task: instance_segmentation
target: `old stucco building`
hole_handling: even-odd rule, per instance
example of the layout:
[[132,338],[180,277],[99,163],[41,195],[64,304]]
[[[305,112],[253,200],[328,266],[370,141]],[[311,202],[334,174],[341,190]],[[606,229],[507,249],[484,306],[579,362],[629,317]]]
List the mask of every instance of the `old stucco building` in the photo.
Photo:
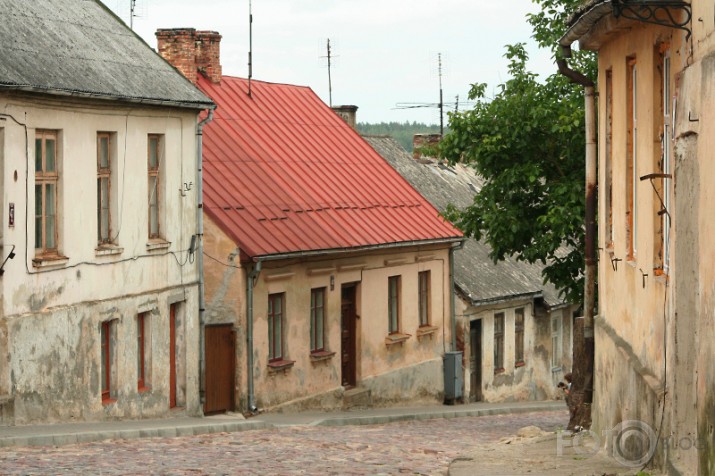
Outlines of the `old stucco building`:
[[[595,377],[593,415],[594,429],[600,434],[623,423],[648,436],[643,453],[626,454],[632,462],[651,463],[672,474],[713,474],[715,470],[715,398],[715,369],[712,364],[715,353],[715,280],[712,208],[715,189],[708,185],[715,174],[715,132],[715,5],[712,1],[672,2],[623,2],[596,0],[587,2],[570,21],[568,31],[560,43],[567,49],[577,40],[581,48],[598,51],[598,83],[599,239],[600,243],[599,278],[600,307],[595,328]],[[642,421],[647,427],[637,427],[632,421]]]
[[[486,243],[473,239],[466,239],[463,248],[454,251],[454,270],[456,295],[457,347],[463,354],[464,401],[485,401],[489,402],[550,399],[563,396],[556,386],[571,369],[573,313],[576,307],[564,301],[552,285],[544,285],[540,266],[518,261],[511,257],[495,264],[489,256],[490,248]],[[482,181],[472,169],[461,164],[448,166],[440,161],[423,155],[418,146],[426,143],[434,145],[439,142],[439,135],[416,135],[415,152],[411,156],[393,138],[385,136],[365,136],[366,141],[441,212],[450,204],[463,209],[471,204],[475,193],[482,187]]]
[[157,417],[178,413],[199,414],[199,382],[198,270],[190,248],[196,229],[197,114],[214,104],[147,46],[98,1],[38,0],[31,2],[1,2],[0,50],[0,307],[0,424]]
[[[463,240],[460,232],[439,217],[438,211],[403,179],[367,143],[308,88],[221,75],[218,50],[220,37],[217,33],[184,29],[157,31],[160,52],[184,72],[219,106],[204,133],[205,251],[207,346],[206,412],[240,409],[332,408],[355,405],[374,405],[443,400],[443,354],[453,349],[450,266],[451,250]],[[191,61],[208,51],[211,61],[205,64]]]

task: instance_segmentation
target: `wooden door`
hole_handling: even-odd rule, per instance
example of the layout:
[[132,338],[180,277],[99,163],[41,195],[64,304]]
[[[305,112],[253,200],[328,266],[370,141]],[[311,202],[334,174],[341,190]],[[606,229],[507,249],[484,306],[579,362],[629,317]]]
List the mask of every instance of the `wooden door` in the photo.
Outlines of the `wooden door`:
[[471,352],[470,361],[470,374],[471,378],[470,387],[470,401],[480,401],[483,399],[482,392],[482,337],[481,320],[474,320],[470,322],[470,348]]
[[170,362],[169,369],[169,405],[171,409],[177,406],[176,390],[177,382],[176,355],[176,305],[172,304],[170,307],[170,322],[169,324],[170,328],[169,357]]
[[217,325],[205,327],[205,393],[204,414],[211,414],[234,410],[235,364],[236,357],[235,350],[235,333],[232,325]]
[[342,385],[347,388],[355,387],[356,383],[356,285],[351,285],[343,286],[342,290],[341,311],[341,357]]

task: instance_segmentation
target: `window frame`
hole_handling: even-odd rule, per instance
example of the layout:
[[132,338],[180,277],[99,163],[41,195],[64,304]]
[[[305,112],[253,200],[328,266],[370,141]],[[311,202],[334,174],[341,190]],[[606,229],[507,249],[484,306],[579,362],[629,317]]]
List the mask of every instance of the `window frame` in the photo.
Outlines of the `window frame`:
[[397,275],[388,277],[388,334],[399,334],[401,326],[401,275]]
[[[325,325],[326,291],[326,287],[311,289],[310,327],[310,345],[311,353],[325,352]],[[319,305],[318,303],[318,297],[322,297]]]
[[551,329],[552,351],[551,364],[553,369],[561,368],[563,355],[562,345],[563,339],[563,315],[551,315]]
[[[112,243],[112,223],[111,208],[112,202],[111,195],[112,191],[111,178],[111,172],[113,160],[112,153],[112,133],[108,132],[98,132],[97,137],[97,240],[100,246]],[[102,163],[102,139],[106,139],[106,152],[107,162],[105,167]],[[104,225],[103,211],[106,211],[106,236],[103,236],[103,223]],[[106,183],[106,193],[103,195],[102,185]]]
[[[59,252],[59,181],[60,177],[59,168],[59,150],[58,131],[37,129],[35,135],[35,197],[36,203],[38,186],[40,187],[40,204],[35,203],[35,256],[57,256]],[[49,246],[47,232],[48,207],[47,188],[52,186],[51,199],[54,210],[52,218],[54,222],[54,229],[51,237],[53,246]],[[47,170],[47,141],[51,139],[54,143],[54,161],[52,170]],[[38,167],[38,139],[40,143],[39,169]],[[40,235],[38,244],[38,218],[39,219]]]
[[431,271],[428,270],[418,272],[418,304],[419,326],[422,327],[429,327],[431,324]]
[[627,220],[626,224],[628,240],[627,249],[627,259],[634,262],[637,256],[638,224],[638,197],[637,193],[638,179],[638,162],[637,143],[638,139],[637,116],[637,99],[638,95],[637,86],[637,62],[635,56],[631,56],[626,59],[627,73],[627,127],[626,180],[626,198],[627,208],[626,212]]
[[[161,239],[161,186],[160,173],[164,147],[164,134],[149,134],[147,140],[147,145],[148,201],[147,205],[148,215],[148,239]],[[152,141],[156,140],[154,151],[155,164],[152,164]],[[152,209],[155,209],[156,224],[153,227],[152,214]],[[152,198],[154,198],[154,204],[152,204]],[[156,231],[152,231],[155,227]],[[152,180],[154,185],[152,187]]]
[[505,326],[505,312],[496,312],[494,316],[494,374],[499,373],[504,371],[504,348]]
[[525,337],[524,333],[525,329],[525,308],[517,308],[514,312],[515,345],[515,366],[523,366],[525,363]]
[[[284,360],[284,342],[283,335],[285,312],[285,292],[269,294],[268,297],[267,318],[269,355],[268,355],[269,363]],[[276,313],[276,303],[280,304],[280,310]],[[275,325],[278,321],[278,326]]]
[[100,335],[100,361],[101,399],[103,404],[108,404],[114,402],[113,393],[114,382],[113,377],[114,355],[113,334],[115,331],[114,320],[110,320],[101,322]]
[[147,347],[150,343],[150,334],[147,330],[147,328],[150,324],[149,312],[143,312],[138,314],[137,315],[137,389],[141,392],[149,389],[148,374],[147,370],[149,354]]

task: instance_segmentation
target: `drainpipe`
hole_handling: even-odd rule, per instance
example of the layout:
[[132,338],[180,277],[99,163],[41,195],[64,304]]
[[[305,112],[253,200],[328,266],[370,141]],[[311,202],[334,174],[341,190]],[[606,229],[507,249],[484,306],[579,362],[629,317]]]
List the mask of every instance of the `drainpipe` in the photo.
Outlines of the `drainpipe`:
[[204,277],[203,252],[203,177],[202,173],[203,163],[203,127],[213,119],[213,109],[209,109],[207,117],[197,124],[197,160],[198,164],[197,175],[197,210],[198,258],[197,263],[199,271],[199,382],[199,393],[202,413],[205,400],[205,340],[204,336],[205,330],[205,300]]
[[456,294],[455,283],[454,260],[454,250],[460,250],[465,246],[465,241],[463,240],[455,246],[450,247],[449,252],[450,291],[451,309],[450,323],[451,325],[451,347],[452,351],[457,351],[456,334]]
[[253,337],[253,297],[254,281],[260,274],[263,262],[259,259],[251,272],[247,276],[247,296],[246,300],[247,306],[247,376],[248,398],[248,410],[252,413],[256,413],[257,409],[255,402],[254,379]]
[[[595,88],[593,81],[581,73],[573,70],[568,67],[566,59],[559,59],[557,62],[560,72],[574,82],[583,86],[585,95],[586,173],[585,247],[584,321],[584,339],[582,353],[578,361],[573,363],[581,372],[574,372],[574,380],[580,377],[580,385],[573,384],[576,390],[583,389],[584,395],[584,405],[589,412],[593,397],[594,345],[595,278],[596,274],[596,244],[597,170]],[[570,46],[562,44],[563,58],[568,58],[572,55]]]

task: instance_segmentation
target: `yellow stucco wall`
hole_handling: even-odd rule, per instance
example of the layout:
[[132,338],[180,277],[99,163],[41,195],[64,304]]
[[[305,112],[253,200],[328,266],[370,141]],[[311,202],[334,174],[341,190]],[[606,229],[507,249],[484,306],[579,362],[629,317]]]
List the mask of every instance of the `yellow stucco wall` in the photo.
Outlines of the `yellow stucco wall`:
[[[450,350],[449,254],[447,244],[423,248],[396,249],[358,253],[341,253],[298,260],[265,261],[254,288],[254,381],[256,402],[259,408],[328,408],[342,406],[344,389],[341,384],[341,288],[347,284],[357,283],[357,387],[370,390],[373,404],[406,403],[424,399],[434,401],[441,400],[443,390],[442,357],[445,350]],[[214,258],[205,260],[207,323],[233,323],[237,330],[237,406],[244,408],[247,404],[246,339],[246,274],[253,266],[239,261],[237,247],[211,219],[205,219],[205,252]],[[285,293],[284,342],[284,359],[295,362],[288,368],[276,371],[268,366],[268,326],[266,317],[269,294]],[[326,287],[326,311],[325,332],[326,350],[336,354],[324,360],[312,359],[310,351],[310,289]],[[385,340],[388,335],[388,277],[401,275],[401,313],[400,332],[409,336],[404,342],[388,345]],[[430,316],[434,331],[418,337],[419,323],[417,297],[417,272],[431,271]]]

